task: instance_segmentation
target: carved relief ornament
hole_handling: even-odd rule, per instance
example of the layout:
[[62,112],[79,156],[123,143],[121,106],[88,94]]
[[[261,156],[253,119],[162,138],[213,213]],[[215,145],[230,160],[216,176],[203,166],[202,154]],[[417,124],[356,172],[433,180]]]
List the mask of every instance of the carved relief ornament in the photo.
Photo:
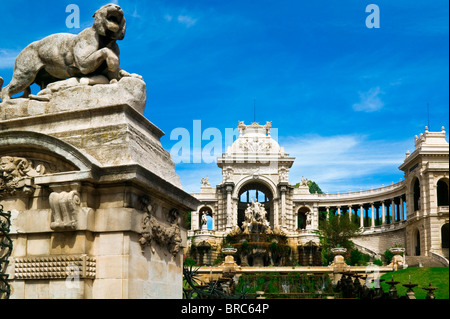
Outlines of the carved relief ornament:
[[34,168],[31,161],[25,158],[21,157],[4,156],[0,158],[0,195],[4,195],[6,194],[13,195],[18,192],[27,193],[31,194],[34,190],[31,186],[31,178],[45,173],[45,168],[42,164]]
[[142,232],[139,241],[142,247],[142,248],[155,242],[161,246],[165,246],[170,253],[174,256],[176,256],[180,250],[182,241],[180,228],[178,224],[180,219],[178,211],[175,209],[170,210],[167,217],[168,225],[160,221],[153,215],[156,210],[156,205],[152,205],[149,198],[144,198],[142,201],[144,208],[145,214],[142,220]]

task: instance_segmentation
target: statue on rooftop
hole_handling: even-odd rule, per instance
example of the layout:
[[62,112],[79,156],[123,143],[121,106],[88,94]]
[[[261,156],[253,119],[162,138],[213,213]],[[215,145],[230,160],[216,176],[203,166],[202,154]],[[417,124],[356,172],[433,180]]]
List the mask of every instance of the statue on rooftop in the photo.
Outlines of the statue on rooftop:
[[[83,78],[84,82],[80,80],[80,84],[92,84],[118,81],[123,77],[136,77],[142,79],[139,75],[126,72],[119,67],[119,48],[116,41],[124,39],[126,27],[125,17],[120,6],[113,4],[107,4],[95,12],[93,26],[84,30],[77,35],[66,33],[59,33],[51,35],[41,40],[29,44],[17,57],[11,82],[1,91],[0,96],[2,102],[9,100],[13,95],[24,91],[24,98],[30,96],[30,86],[34,83],[38,84],[42,91],[48,84],[70,78]],[[3,80],[0,76],[0,90]]]

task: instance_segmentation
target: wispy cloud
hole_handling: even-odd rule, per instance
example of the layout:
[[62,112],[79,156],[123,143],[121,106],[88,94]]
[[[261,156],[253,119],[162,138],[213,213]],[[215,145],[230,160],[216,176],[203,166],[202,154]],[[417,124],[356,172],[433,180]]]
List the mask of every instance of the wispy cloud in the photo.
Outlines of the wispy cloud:
[[164,19],[168,22],[176,21],[177,22],[182,25],[183,25],[188,28],[192,27],[193,26],[197,23],[197,19],[196,19],[191,16],[187,15],[178,15],[174,20],[174,16],[169,14],[164,15]]
[[14,51],[16,50],[4,49],[0,49],[0,69],[6,69],[13,68],[15,63],[15,61],[17,56],[20,52]]
[[380,110],[384,105],[383,101],[380,99],[380,95],[383,94],[379,87],[375,87],[366,92],[360,92],[359,94],[360,98],[360,102],[355,104],[353,104],[353,108],[355,111],[372,112]]
[[404,152],[408,146],[410,141],[400,141],[394,142],[369,140],[367,136],[359,135],[325,136],[313,135],[309,136],[291,137],[282,140],[280,144],[284,146],[289,155],[296,158],[290,173],[290,183],[296,183],[304,176],[317,182],[323,191],[332,192],[365,189],[372,187],[379,187],[384,183],[391,183],[391,180],[382,180],[383,175],[403,175],[397,168],[402,162],[404,158]]
[[177,21],[181,24],[185,25],[187,28],[191,27],[196,24],[197,21],[198,20],[190,16],[180,15],[177,17]]
[[[296,159],[290,171],[290,182],[294,184],[300,181],[303,176],[318,183],[322,190],[330,193],[365,190],[380,187],[384,184],[388,185],[392,182],[398,182],[403,175],[401,171],[397,169],[404,159],[404,152],[410,147],[411,140],[401,141],[370,140],[367,135],[350,134],[330,136],[310,135],[283,137],[279,142],[290,156]],[[222,172],[215,162],[209,163],[203,162],[199,163],[180,163],[176,164],[177,173],[181,179],[184,190],[190,193],[200,191],[200,178],[208,176],[213,187],[219,184],[222,179]],[[193,149],[192,152],[200,156],[201,149]]]

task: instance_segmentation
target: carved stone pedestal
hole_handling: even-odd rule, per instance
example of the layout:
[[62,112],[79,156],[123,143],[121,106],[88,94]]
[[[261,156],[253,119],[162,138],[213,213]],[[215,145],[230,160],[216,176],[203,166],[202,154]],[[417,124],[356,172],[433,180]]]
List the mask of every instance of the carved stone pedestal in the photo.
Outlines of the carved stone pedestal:
[[[185,214],[197,207],[198,201],[183,191],[169,153],[161,147],[160,139],[163,133],[143,116],[143,107],[135,110],[134,105],[145,105],[145,91],[134,94],[129,83],[134,82],[136,88],[145,88],[145,82],[134,77],[115,83],[115,89],[105,84],[68,89],[47,101],[13,99],[0,104],[0,201],[6,211],[11,211],[11,236],[14,248],[7,272],[12,286],[11,298],[181,298],[183,249],[186,245],[186,231],[183,224]],[[105,100],[101,97],[112,89],[115,95]],[[81,104],[84,92],[89,103]],[[119,95],[120,85],[128,94]]]

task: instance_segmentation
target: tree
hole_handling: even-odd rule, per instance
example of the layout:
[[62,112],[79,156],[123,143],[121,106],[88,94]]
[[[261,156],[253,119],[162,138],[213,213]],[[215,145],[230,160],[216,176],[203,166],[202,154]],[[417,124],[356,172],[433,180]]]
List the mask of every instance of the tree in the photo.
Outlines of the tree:
[[347,252],[351,251],[354,245],[350,238],[358,236],[361,231],[358,225],[352,222],[347,215],[338,215],[330,214],[329,218],[321,221],[319,224],[319,234],[322,247],[322,255],[324,263],[326,264],[332,260],[331,248],[338,247],[342,247],[347,248]]
[[320,188],[316,182],[312,181],[308,181],[307,186],[308,184],[309,190],[309,191],[312,195],[313,194],[317,192],[319,194],[323,194],[323,192]]
[[[317,183],[313,181],[308,180],[307,185],[309,187],[309,191],[312,195],[313,194],[317,192],[319,194],[323,194],[323,191],[322,191]],[[300,186],[300,182],[299,182],[294,185],[294,188],[298,188]]]

